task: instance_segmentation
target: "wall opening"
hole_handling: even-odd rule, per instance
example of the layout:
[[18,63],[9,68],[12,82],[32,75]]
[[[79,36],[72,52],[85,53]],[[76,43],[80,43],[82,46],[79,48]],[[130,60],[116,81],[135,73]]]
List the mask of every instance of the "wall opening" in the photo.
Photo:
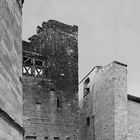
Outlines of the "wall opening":
[[90,126],[90,117],[86,118],[87,127],[88,126]]
[[84,97],[88,94],[90,93],[90,87],[89,86],[90,80],[89,76],[84,82]]
[[58,108],[62,108],[62,98],[58,97],[57,100],[57,106]]
[[41,100],[37,100],[36,103],[36,105],[41,105],[42,101]]
[[90,82],[90,78],[88,77],[85,81],[84,83],[87,84],[91,83]]
[[42,77],[43,76],[44,62],[43,60],[34,58],[35,57],[31,57],[23,56],[23,74],[26,75],[32,75],[36,77]]
[[45,140],[48,140],[48,137],[44,137]]
[[26,136],[26,140],[33,140],[37,138],[36,136]]
[[94,124],[95,119],[94,121],[95,117],[93,115],[92,117],[92,121],[93,133],[92,131],[93,136],[93,140],[95,140],[95,122]]
[[59,137],[54,137],[54,140],[60,140]]

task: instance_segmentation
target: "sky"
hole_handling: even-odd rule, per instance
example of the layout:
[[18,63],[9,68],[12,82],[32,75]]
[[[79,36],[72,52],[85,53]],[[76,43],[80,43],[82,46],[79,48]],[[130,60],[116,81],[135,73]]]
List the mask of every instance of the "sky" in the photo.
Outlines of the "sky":
[[124,63],[128,65],[128,93],[133,95],[140,96],[140,34],[140,0],[25,0],[23,7],[23,40],[26,40],[33,35],[36,34],[36,28],[39,24],[41,26],[42,22],[51,19],[57,20],[66,24],[75,25],[79,27],[78,37],[79,59],[79,82],[94,66],[99,65],[104,66],[114,61],[118,61]]

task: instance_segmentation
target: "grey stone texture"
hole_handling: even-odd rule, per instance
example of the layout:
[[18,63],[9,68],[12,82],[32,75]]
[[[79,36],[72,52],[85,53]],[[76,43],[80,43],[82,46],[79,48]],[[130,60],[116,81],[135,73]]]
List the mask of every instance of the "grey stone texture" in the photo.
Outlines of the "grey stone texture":
[[[98,67],[100,66],[95,67],[87,77],[86,76],[80,84],[79,95],[80,117],[79,134],[80,140],[126,140],[127,138],[127,73],[126,66],[120,63],[116,62],[112,62],[112,63],[104,67]],[[86,88],[90,89],[88,90],[89,92],[85,94],[86,90],[84,89],[86,83]],[[85,82],[88,77],[90,80],[88,84]],[[90,124],[88,124],[88,119],[90,120]]]
[[[37,34],[29,38],[30,42],[23,41],[23,59],[29,58],[31,61],[27,64],[25,60],[23,63],[23,67],[30,67],[31,72],[23,74],[23,112],[24,126],[26,131],[25,136],[26,139],[36,137],[37,140],[42,140],[48,137],[49,140],[54,140],[54,137],[59,137],[60,140],[66,140],[70,139],[77,140],[78,138],[78,102],[78,98],[77,94],[78,90],[78,39],[77,41],[78,30],[77,26],[72,26],[61,23],[53,20],[49,20],[48,22],[43,22],[42,27],[37,26]],[[36,62],[38,60],[42,61],[42,67],[41,65],[42,74],[36,76],[35,72],[37,67]],[[31,63],[35,61],[34,65]],[[57,102],[59,98],[59,103]]]
[[128,140],[139,140],[140,138],[140,104],[139,102],[131,101],[133,100],[128,100],[128,105],[127,103],[128,107]]
[[0,113],[0,140],[21,140],[22,138],[22,133],[21,133],[10,124],[12,123],[7,121],[9,120],[13,120],[14,124],[12,125],[18,126],[16,125],[22,126],[22,85],[20,80],[22,76],[22,41],[21,18],[22,18],[21,11],[19,5],[16,0],[0,0],[0,109],[4,111],[7,117],[3,117],[3,113]]

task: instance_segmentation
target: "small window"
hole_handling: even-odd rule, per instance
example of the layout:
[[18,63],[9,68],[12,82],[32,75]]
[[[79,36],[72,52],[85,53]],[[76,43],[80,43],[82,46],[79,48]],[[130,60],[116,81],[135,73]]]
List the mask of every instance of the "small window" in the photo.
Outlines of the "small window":
[[85,87],[84,90],[84,97],[90,93],[90,87]]
[[32,140],[36,139],[36,136],[26,136],[26,140]]
[[88,94],[90,93],[90,88],[88,84],[90,83],[90,78],[88,77],[84,82],[84,97]]
[[93,140],[95,140],[95,119],[94,121],[95,117],[93,115],[92,117],[92,121],[93,133],[92,131],[93,135]]
[[66,140],[70,140],[70,137],[67,137]]
[[36,77],[43,77],[43,71],[44,61],[40,59],[37,59],[33,57],[23,56],[23,74],[30,75],[34,75]]
[[57,98],[57,106],[58,108],[62,108],[62,98],[58,97],[60,98]]
[[37,100],[36,103],[37,105],[41,105],[42,100],[41,102],[41,100]]
[[86,120],[87,122],[87,126],[90,126],[90,120],[89,116]]
[[23,71],[22,69],[23,73],[23,74],[30,75],[32,74],[32,64],[33,66],[32,58],[27,57],[23,57]]
[[44,137],[45,140],[48,140],[48,137]]
[[42,69],[43,65],[43,61],[38,59],[36,59],[34,60],[35,64],[35,77],[42,77],[43,73],[43,67]]
[[87,95],[90,91],[90,88],[88,87],[86,88],[85,88]]
[[89,77],[85,80],[84,84],[85,82],[86,85],[90,83],[90,78]]
[[59,137],[54,137],[54,140],[59,140]]

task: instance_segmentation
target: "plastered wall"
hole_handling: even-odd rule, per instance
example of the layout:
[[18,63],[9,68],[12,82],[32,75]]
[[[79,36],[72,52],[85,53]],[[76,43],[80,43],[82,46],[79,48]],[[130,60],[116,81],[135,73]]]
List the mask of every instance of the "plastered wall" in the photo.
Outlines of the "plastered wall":
[[128,100],[128,140],[139,140],[140,138],[140,103],[134,101]]
[[[79,97],[80,99],[80,140],[94,140],[92,139],[101,140],[103,139],[108,140],[119,140],[121,139],[126,140],[127,138],[127,75],[126,66],[122,64],[117,62],[114,62],[104,67],[95,67],[91,73],[85,78],[81,84],[84,84],[84,82],[88,77],[90,78],[90,82],[88,85],[89,89],[90,87],[90,92],[85,96],[83,97],[84,93],[83,92],[84,90],[80,87]],[[88,116],[90,119],[90,125],[87,124],[87,120]]]

